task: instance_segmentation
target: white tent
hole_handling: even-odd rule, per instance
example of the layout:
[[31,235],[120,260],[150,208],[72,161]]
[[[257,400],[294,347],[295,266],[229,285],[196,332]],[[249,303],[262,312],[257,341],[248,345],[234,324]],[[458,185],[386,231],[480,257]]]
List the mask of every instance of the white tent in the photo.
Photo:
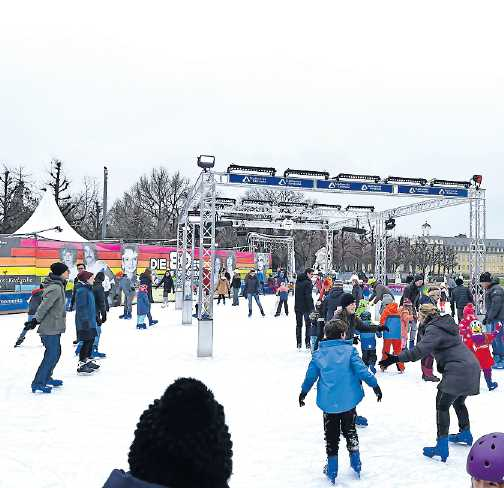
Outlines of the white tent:
[[88,241],[78,234],[68,223],[57,205],[53,195],[51,191],[45,191],[44,195],[35,211],[26,223],[13,234],[35,235],[46,239],[71,242],[84,242]]

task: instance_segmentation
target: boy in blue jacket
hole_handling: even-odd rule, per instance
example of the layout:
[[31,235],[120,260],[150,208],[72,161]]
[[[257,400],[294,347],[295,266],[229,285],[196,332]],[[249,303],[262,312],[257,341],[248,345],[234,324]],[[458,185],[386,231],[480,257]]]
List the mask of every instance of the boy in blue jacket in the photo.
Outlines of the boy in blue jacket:
[[[364,363],[370,370],[374,375],[376,372],[375,366],[377,361],[376,344],[377,344],[376,337],[382,337],[380,332],[375,333],[369,332],[358,332],[360,336],[362,359]],[[373,325],[371,319],[371,313],[367,310],[362,312],[360,317],[364,324],[368,326]]]
[[138,290],[137,299],[137,329],[146,329],[145,318],[150,314],[151,304],[149,299],[148,290],[148,286],[145,284],[141,284]]
[[340,432],[345,437],[352,467],[358,476],[360,476],[361,464],[358,438],[355,423],[356,407],[364,397],[364,393],[361,381],[365,381],[374,391],[377,397],[377,401],[381,401],[382,393],[374,375],[370,373],[353,346],[353,340],[344,340],[348,324],[341,320],[331,320],[325,326],[325,340],[321,341],[318,350],[314,352],[303,383],[299,397],[300,408],[305,405],[304,399],[317,380],[317,405],[323,412],[326,444],[327,462],[324,471],[328,479],[334,484],[338,471],[338,455]]

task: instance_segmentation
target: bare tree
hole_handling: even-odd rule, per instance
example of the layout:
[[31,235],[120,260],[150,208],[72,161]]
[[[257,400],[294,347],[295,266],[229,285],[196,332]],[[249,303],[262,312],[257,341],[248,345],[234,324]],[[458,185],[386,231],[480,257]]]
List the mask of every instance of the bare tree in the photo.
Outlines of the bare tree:
[[51,188],[56,202],[62,213],[67,220],[71,220],[69,217],[76,205],[72,198],[70,191],[70,181],[66,176],[63,170],[63,162],[57,159],[53,159],[50,163],[49,175],[49,179],[46,184]]

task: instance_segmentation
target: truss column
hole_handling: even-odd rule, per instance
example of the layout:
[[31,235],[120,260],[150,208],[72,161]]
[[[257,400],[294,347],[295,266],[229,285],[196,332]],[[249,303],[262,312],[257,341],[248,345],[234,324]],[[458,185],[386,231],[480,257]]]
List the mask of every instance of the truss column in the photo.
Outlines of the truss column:
[[480,274],[485,271],[486,263],[486,206],[484,190],[473,190],[471,195],[470,206],[470,253],[469,257],[470,285],[473,295],[476,307],[477,314],[481,315],[485,313],[485,293],[479,281]]
[[211,357],[213,353],[213,305],[214,291],[213,287],[214,279],[215,231],[215,205],[216,201],[215,186],[215,175],[211,172],[204,172],[201,184],[200,217],[200,231],[199,258],[200,262],[198,296],[198,357]]
[[183,294],[183,258],[185,250],[183,246],[184,236],[184,231],[185,223],[188,217],[185,217],[183,222],[180,222],[177,227],[177,259],[175,287],[175,310],[182,310]]
[[[184,272],[183,274],[184,278],[183,284],[183,300],[182,323],[185,324],[192,324],[192,293],[193,271],[192,273],[194,258],[193,260],[194,252],[194,226],[188,223],[184,227],[185,240],[186,244],[182,260]],[[191,254],[189,254],[189,250],[191,250]]]
[[324,272],[326,273],[330,272],[333,268],[333,262],[334,240],[334,231],[331,229],[327,229],[326,234],[326,255],[325,268]]
[[375,231],[375,277],[380,283],[386,284],[386,242],[387,238],[385,226],[385,218],[382,216],[376,220]]

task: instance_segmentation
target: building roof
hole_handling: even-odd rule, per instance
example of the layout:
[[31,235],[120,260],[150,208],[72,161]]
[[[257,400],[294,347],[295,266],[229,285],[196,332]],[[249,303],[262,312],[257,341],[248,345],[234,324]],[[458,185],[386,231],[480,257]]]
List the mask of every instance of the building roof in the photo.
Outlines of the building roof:
[[[469,246],[471,241],[470,237],[460,237],[442,236],[438,236],[432,235],[427,238],[432,241],[438,241],[451,246]],[[485,239],[485,244],[487,248],[500,248],[504,249],[504,239]]]
[[68,223],[58,207],[51,191],[45,191],[43,196],[34,212],[27,222],[13,234],[20,235],[30,235],[52,240],[71,242],[87,242],[87,240],[78,234]]

